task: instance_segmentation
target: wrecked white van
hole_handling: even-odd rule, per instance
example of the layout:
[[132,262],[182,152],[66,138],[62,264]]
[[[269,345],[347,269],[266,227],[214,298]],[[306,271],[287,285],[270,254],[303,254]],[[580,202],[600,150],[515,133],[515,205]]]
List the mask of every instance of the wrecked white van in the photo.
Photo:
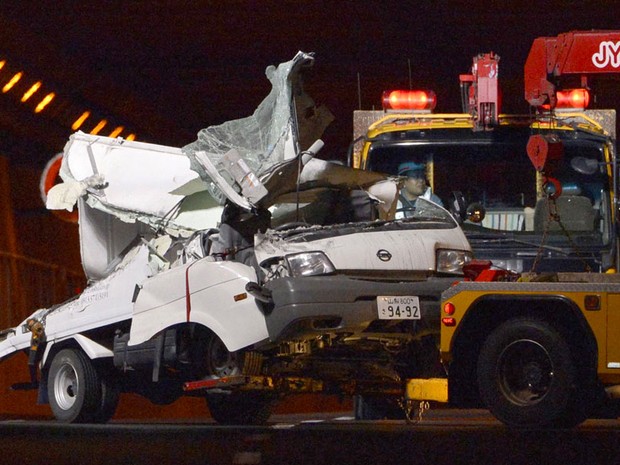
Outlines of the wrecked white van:
[[[454,218],[444,209],[421,198],[410,218],[394,220],[400,179],[349,168],[315,158],[321,143],[308,144],[330,118],[326,111],[315,107],[302,91],[301,70],[312,63],[312,56],[300,52],[292,61],[267,69],[274,89],[251,117],[202,130],[196,142],[182,149],[75,133],[65,147],[61,175],[64,182],[49,192],[48,208],[79,208],[82,261],[89,283],[83,292],[70,301],[35,312],[20,325],[0,332],[0,359],[24,350],[30,354],[31,380],[15,387],[39,389],[39,401],[49,403],[56,419],[66,422],[105,422],[114,414],[120,392],[137,392],[158,403],[172,402],[182,395],[203,395],[215,420],[225,423],[260,423],[266,421],[276,397],[302,389],[353,395],[401,385],[401,379],[435,367],[426,354],[436,350],[429,335],[438,330],[440,294],[461,274],[463,264],[470,259],[470,247]],[[294,116],[307,115],[303,122]]]

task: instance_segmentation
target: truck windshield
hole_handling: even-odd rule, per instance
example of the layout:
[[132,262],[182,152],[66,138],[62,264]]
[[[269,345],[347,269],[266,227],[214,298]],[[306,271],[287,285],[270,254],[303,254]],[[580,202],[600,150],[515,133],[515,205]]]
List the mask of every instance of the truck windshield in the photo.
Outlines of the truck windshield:
[[605,163],[605,139],[576,131],[556,131],[562,142],[563,154],[553,173],[562,189],[562,194],[554,201],[549,201],[543,193],[541,176],[537,174],[527,155],[526,148],[531,130],[505,129],[477,134],[469,130],[432,130],[421,136],[421,131],[402,132],[399,137],[392,133],[372,142],[366,158],[366,169],[398,175],[400,165],[405,162],[425,163],[427,180],[433,191],[451,211],[456,193],[461,193],[466,206],[476,203],[485,208],[485,218],[479,223],[464,221],[463,228],[479,258],[484,254],[493,259],[502,254],[497,251],[511,246],[516,249],[539,247],[543,242],[551,250],[582,254],[599,255],[592,250],[609,246],[611,239],[611,210],[609,168]]

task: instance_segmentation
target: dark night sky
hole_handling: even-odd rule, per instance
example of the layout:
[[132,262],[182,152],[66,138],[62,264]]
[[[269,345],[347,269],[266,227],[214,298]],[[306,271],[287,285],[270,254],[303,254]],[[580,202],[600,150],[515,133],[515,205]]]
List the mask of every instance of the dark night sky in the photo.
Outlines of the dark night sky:
[[[414,1],[235,1],[65,1],[1,0],[0,19],[45,42],[49,49],[22,44],[18,51],[20,60],[62,83],[63,77],[79,75],[81,84],[71,91],[107,107],[142,125],[147,141],[178,146],[192,141],[199,128],[249,115],[270,89],[264,74],[265,66],[289,60],[299,50],[316,53],[316,61],[307,88],[319,103],[325,103],[338,118],[326,135],[332,152],[343,153],[351,136],[352,110],[357,109],[359,97],[365,110],[379,105],[382,89],[409,86],[409,62],[414,87],[435,89],[438,96],[438,111],[459,111],[458,74],[468,72],[473,55],[492,50],[501,56],[500,69],[505,105],[517,111],[526,111],[522,95],[522,68],[533,38],[580,29],[611,29],[619,26],[620,3],[615,1]],[[362,92],[358,96],[358,73]],[[149,115],[158,115],[152,122]]]

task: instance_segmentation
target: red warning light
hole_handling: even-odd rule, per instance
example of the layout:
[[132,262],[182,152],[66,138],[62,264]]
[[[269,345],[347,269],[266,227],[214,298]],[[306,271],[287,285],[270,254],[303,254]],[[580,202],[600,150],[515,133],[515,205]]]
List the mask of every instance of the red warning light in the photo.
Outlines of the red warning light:
[[436,105],[436,96],[433,91],[411,90],[394,90],[390,91],[384,91],[382,97],[383,107],[384,111],[391,110],[420,111],[424,111],[428,112],[433,110]]
[[579,88],[562,91],[557,91],[556,95],[557,99],[556,109],[583,109],[588,108],[590,96],[588,90],[583,88]]

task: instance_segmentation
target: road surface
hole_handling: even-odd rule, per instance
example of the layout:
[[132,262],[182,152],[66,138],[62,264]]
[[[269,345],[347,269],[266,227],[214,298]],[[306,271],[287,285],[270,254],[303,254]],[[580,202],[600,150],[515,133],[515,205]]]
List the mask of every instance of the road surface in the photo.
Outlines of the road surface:
[[88,464],[147,464],[285,464],[289,465],[316,464],[521,464],[577,464],[618,463],[620,455],[620,420],[589,420],[575,429],[537,430],[512,430],[505,427],[483,410],[431,410],[415,423],[400,421],[354,421],[348,412],[340,413],[273,416],[265,427],[231,427],[217,425],[211,421],[135,423],[130,421],[114,421],[106,425],[62,425],[50,420],[26,421],[16,419],[0,421],[0,464]]

